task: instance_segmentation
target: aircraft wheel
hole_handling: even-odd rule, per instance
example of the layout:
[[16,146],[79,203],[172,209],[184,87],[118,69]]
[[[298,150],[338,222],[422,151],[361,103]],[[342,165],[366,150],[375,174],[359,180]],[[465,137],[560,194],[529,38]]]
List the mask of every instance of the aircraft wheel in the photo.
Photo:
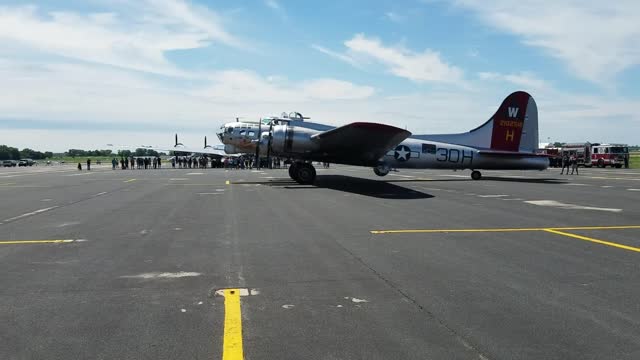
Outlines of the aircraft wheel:
[[306,185],[311,184],[315,181],[316,175],[316,171],[314,167],[310,164],[305,163],[297,166],[296,169],[296,180],[299,184]]
[[472,179],[475,180],[480,180],[482,176],[480,171],[472,171],[471,176]]
[[374,173],[378,176],[386,176],[389,172],[390,170],[388,166],[383,165],[379,165],[379,166],[373,168]]
[[289,175],[293,180],[298,181],[297,177],[297,173],[298,163],[293,163],[289,166],[288,171]]

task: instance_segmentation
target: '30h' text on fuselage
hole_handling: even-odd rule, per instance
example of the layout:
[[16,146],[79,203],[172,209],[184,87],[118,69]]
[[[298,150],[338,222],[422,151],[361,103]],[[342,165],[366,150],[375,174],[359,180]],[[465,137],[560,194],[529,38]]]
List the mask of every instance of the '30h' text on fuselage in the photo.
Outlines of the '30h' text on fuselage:
[[259,156],[276,156],[289,158],[294,161],[288,172],[294,180],[302,184],[314,183],[316,172],[311,162],[316,161],[372,167],[377,175],[386,176],[392,168],[435,169],[472,169],[471,177],[476,180],[481,178],[480,170],[544,170],[550,163],[547,157],[536,152],[538,145],[538,116],[536,102],[527,92],[519,91],[509,95],[491,118],[478,127],[465,133],[432,135],[412,135],[409,131],[385,124],[365,122],[355,122],[338,128],[307,121],[298,112],[288,116],[268,118],[258,123],[235,122],[225,124],[218,135],[228,153],[255,153]]

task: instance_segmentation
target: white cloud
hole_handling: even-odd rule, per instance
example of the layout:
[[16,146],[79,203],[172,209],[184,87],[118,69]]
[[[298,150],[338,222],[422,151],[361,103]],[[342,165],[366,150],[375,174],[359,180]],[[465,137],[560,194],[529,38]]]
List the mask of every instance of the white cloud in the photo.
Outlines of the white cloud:
[[265,2],[266,6],[273,10],[274,12],[280,16],[282,20],[287,20],[288,18],[285,10],[278,1],[274,0],[265,0]]
[[505,81],[523,88],[523,90],[530,91],[540,91],[549,88],[550,85],[544,80],[539,78],[534,74],[529,72],[524,72],[509,74],[504,74],[493,72],[479,72],[478,75],[479,79],[484,80],[501,81]]
[[453,83],[461,81],[463,76],[463,72],[460,68],[448,64],[442,60],[439,53],[428,48],[422,52],[415,52],[400,46],[396,46],[392,47],[386,46],[377,38],[368,38],[363,34],[357,34],[351,39],[346,41],[345,45],[349,50],[353,54],[374,60],[388,67],[389,72],[399,77],[405,78],[418,83],[429,82],[438,82]]
[[306,81],[301,83],[289,82],[280,77],[270,77],[264,78],[251,71],[241,70],[220,71],[210,77],[213,84],[205,89],[197,91],[196,94],[217,101],[229,103],[247,102],[262,103],[298,103],[319,100],[354,100],[367,98],[375,94],[375,89],[369,86],[360,86],[349,82],[333,79],[317,79]]
[[342,61],[351,65],[358,68],[362,68],[361,64],[360,64],[352,57],[348,55],[340,53],[333,51],[319,45],[313,44],[312,43],[311,47],[316,50],[336,59]]
[[385,17],[389,20],[396,23],[401,23],[405,21],[405,16],[403,16],[395,12],[390,11],[385,13]]
[[523,2],[516,2],[509,0],[451,0],[456,5],[474,12],[488,25],[521,37],[524,44],[543,49],[547,54],[564,62],[576,77],[594,82],[604,84],[621,72],[640,63],[640,27],[637,22],[640,17],[640,2],[633,0],[602,1],[598,0],[538,0]]
[[280,10],[281,8],[280,4],[275,0],[266,0],[265,3],[267,6],[275,10]]
[[194,6],[182,1],[154,0],[147,0],[128,5],[121,5],[118,12],[80,14],[74,12],[60,11],[44,13],[34,6],[12,7],[0,7],[0,37],[4,47],[19,46],[26,47],[42,52],[79,60],[168,75],[185,75],[185,73],[168,61],[164,54],[169,51],[200,48],[216,43],[238,47],[245,46],[242,42],[226,31],[216,13],[204,8]]

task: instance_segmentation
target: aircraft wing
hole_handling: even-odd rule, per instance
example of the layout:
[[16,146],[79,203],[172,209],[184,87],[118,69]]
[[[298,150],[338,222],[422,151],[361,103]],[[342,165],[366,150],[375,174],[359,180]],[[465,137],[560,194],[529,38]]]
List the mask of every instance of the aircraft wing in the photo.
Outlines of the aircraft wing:
[[478,150],[479,154],[486,155],[506,157],[549,157],[549,155],[547,154],[534,153],[518,152],[505,151],[493,150]]
[[191,153],[213,155],[223,157],[231,157],[237,154],[228,154],[223,150],[211,148],[197,148],[180,146],[174,147],[167,147],[145,146],[132,146],[124,145],[114,146],[109,144],[110,147],[115,147],[126,150],[134,151],[137,149],[146,149],[153,150],[157,152],[165,152],[163,153],[176,152]]
[[409,131],[385,124],[362,122],[356,122],[320,133],[312,136],[311,139],[319,145],[319,152],[323,153],[327,159],[334,159],[346,163],[365,165],[375,165],[380,158],[390,149],[412,135]]

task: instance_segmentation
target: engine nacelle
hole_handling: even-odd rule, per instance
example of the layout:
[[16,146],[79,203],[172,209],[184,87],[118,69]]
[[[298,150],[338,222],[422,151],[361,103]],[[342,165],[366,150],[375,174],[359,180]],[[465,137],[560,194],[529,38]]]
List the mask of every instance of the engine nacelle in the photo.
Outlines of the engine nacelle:
[[317,144],[310,137],[319,131],[306,128],[290,126],[288,125],[278,125],[273,128],[271,144],[272,151],[277,154],[305,154],[317,150]]
[[224,147],[224,149],[225,153],[229,154],[233,154],[240,153],[234,145],[226,144]]

